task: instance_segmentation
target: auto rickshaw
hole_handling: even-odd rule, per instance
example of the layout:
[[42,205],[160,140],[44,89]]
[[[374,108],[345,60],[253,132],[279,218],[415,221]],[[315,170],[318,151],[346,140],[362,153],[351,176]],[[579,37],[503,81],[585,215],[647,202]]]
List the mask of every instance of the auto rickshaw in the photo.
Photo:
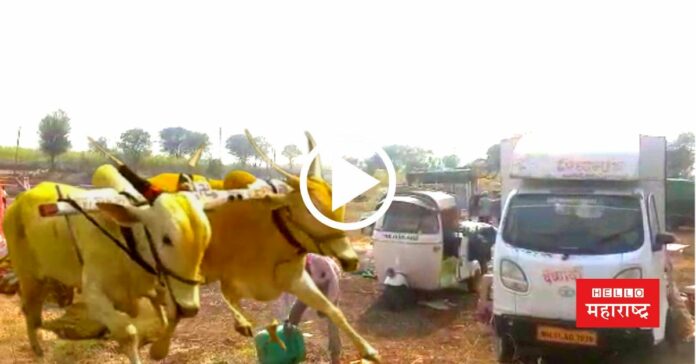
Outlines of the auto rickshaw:
[[[461,286],[469,291],[475,291],[482,273],[482,262],[472,258],[468,234],[461,225],[459,212],[453,195],[438,191],[410,191],[397,193],[386,214],[377,221],[372,232],[375,266],[378,279],[386,285],[386,290],[398,290],[403,293],[393,295],[401,300],[409,300],[413,290],[421,290],[430,291]],[[391,295],[385,291],[385,296]]]

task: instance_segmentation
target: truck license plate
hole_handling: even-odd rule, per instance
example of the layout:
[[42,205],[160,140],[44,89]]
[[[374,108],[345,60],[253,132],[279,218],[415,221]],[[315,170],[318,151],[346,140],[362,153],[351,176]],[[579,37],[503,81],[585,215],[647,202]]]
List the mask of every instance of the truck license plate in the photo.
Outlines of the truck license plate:
[[573,330],[547,326],[537,326],[537,340],[546,342],[550,342],[566,344],[571,344],[587,346],[597,346],[597,332],[586,330]]

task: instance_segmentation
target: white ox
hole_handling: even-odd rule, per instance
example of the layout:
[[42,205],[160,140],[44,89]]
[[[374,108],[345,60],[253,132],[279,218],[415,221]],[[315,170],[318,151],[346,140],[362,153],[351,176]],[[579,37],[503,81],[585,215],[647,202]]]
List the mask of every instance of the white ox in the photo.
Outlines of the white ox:
[[[211,235],[211,230],[201,202],[188,193],[152,195],[151,205],[140,207],[110,203],[99,203],[97,213],[90,213],[96,225],[82,215],[71,216],[69,225],[64,216],[42,217],[39,211],[40,206],[58,202],[59,196],[58,187],[63,196],[78,196],[83,190],[70,186],[45,182],[21,194],[9,208],[4,223],[11,261],[19,279],[22,308],[25,316],[29,340],[33,351],[39,356],[43,354],[36,331],[41,325],[41,314],[44,297],[44,280],[50,277],[68,286],[81,288],[90,316],[105,325],[132,363],[140,363],[138,352],[138,333],[133,321],[138,315],[138,300],[143,297],[155,300],[164,296],[165,286],[180,316],[191,317],[199,310],[199,290],[197,282],[199,267]],[[139,264],[105,234],[110,235],[126,247],[126,240],[131,242],[131,252],[136,252],[144,264]],[[104,166],[97,170],[96,175],[106,179],[114,178],[117,174],[113,166]],[[143,266],[154,267],[159,275],[150,274]],[[111,184],[128,183],[123,179]],[[132,239],[126,239],[124,235],[132,235]]]

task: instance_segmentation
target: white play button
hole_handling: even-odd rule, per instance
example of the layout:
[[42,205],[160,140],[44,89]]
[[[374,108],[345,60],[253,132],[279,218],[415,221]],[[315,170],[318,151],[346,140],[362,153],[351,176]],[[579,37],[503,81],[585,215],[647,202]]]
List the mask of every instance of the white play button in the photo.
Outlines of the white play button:
[[335,210],[344,205],[363,193],[380,183],[380,181],[366,173],[342,158],[333,158],[331,161],[332,177],[332,210]]
[[[377,146],[370,145],[363,149],[377,154],[382,161],[386,170],[388,179],[387,192],[376,211],[369,216],[358,221],[349,222],[334,220],[326,216],[314,205],[308,189],[308,177],[311,164],[320,153],[321,145],[318,145],[305,156],[300,173],[300,193],[305,206],[316,219],[327,226],[340,230],[358,230],[375,223],[379,218],[385,214],[394,198],[396,190],[396,175],[393,164],[384,150]],[[329,161],[332,172],[332,184],[331,207],[334,211],[374,187],[380,184],[380,181],[366,173],[339,156],[346,155],[345,151],[358,145],[364,146],[365,142],[358,140],[346,144],[347,148],[337,148],[335,144],[323,154],[322,159]]]

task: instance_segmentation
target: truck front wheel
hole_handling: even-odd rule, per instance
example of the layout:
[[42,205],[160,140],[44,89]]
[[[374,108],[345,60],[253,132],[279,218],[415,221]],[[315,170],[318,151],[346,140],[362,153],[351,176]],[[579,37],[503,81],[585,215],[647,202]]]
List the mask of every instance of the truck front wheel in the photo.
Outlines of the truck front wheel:
[[512,363],[514,358],[515,350],[514,344],[511,337],[507,335],[500,336],[495,334],[493,343],[494,347],[494,351],[496,356],[496,360],[500,363]]

